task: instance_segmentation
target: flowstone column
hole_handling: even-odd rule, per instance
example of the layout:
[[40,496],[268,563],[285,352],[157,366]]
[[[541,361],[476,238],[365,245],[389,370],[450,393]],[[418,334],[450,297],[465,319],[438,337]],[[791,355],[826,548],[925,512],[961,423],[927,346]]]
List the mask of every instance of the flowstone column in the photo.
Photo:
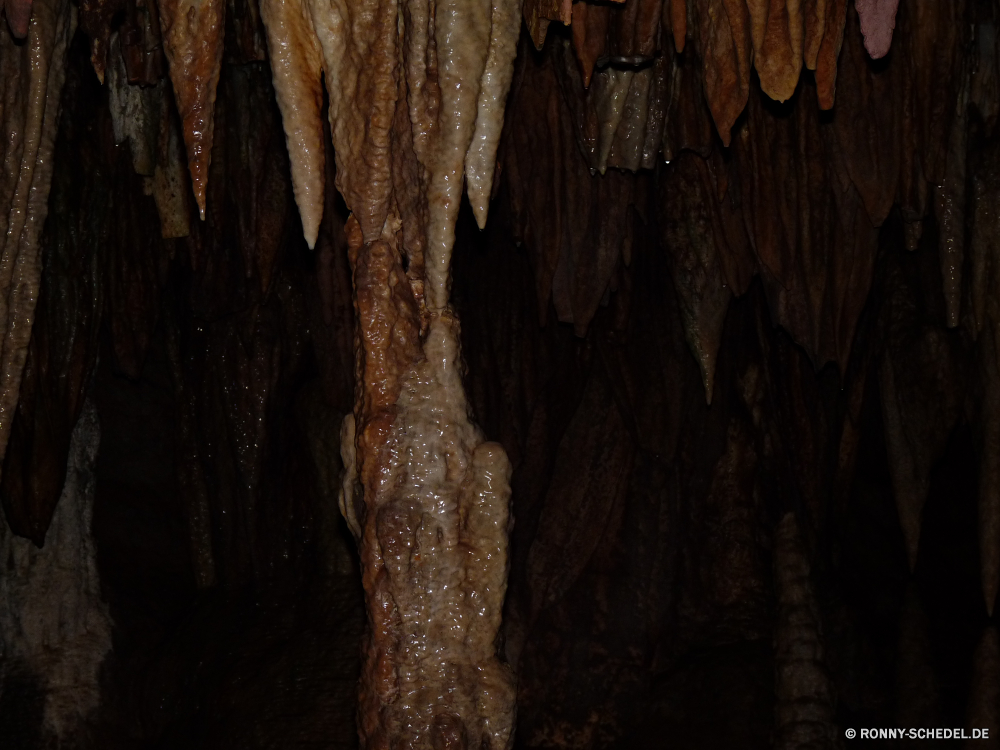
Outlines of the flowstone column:
[[359,731],[365,748],[466,748],[502,750],[512,744],[516,687],[511,669],[497,657],[497,641],[506,586],[511,466],[499,444],[487,442],[471,421],[460,375],[459,321],[449,304],[450,260],[464,182],[479,225],[485,222],[521,19],[521,0],[263,0],[261,5],[278,101],[286,131],[294,187],[307,243],[315,245],[324,205],[325,148],[321,118],[323,83],[327,89],[337,187],[352,213],[347,228],[356,315],[356,404],[342,428],[342,456],[346,467],[340,506],[359,542],[369,622],[359,697]]

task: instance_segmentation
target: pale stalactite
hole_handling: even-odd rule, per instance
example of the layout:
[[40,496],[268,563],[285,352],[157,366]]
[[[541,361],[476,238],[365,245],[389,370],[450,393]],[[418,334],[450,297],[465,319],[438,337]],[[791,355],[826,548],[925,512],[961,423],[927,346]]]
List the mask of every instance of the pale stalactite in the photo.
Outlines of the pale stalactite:
[[840,731],[834,722],[835,700],[832,683],[824,662],[825,658],[819,608],[810,578],[810,566],[795,516],[788,512],[777,527],[774,542],[774,571],[777,602],[777,620],[774,633],[776,706],[774,746],[777,750],[795,750],[799,748],[836,748]]
[[512,80],[521,20],[521,0],[493,0],[489,50],[481,82],[474,135],[467,154],[465,169],[469,200],[480,229],[485,228],[491,195],[496,164],[496,155],[503,126],[504,103]]
[[95,545],[90,533],[96,483],[94,468],[101,435],[95,405],[87,400],[72,434],[65,483],[42,549],[12,533],[4,520],[0,519],[0,559],[5,560],[6,572],[0,579],[0,652],[4,656],[0,670],[18,667],[40,681],[44,697],[43,733],[56,748],[78,736],[83,722],[97,707],[100,698],[99,667],[111,648],[111,621],[106,604],[101,599],[101,586],[97,569]]
[[[391,131],[397,96],[396,71],[398,65],[396,4],[387,0],[366,0],[359,2],[313,0],[307,3],[323,60],[323,68],[329,100],[329,118],[336,164],[336,183],[348,207],[358,219],[366,241],[372,241],[380,236],[388,214],[391,188]],[[308,97],[304,104],[307,112],[312,105],[312,99]],[[286,91],[279,96],[292,97],[294,92]],[[268,36],[276,33],[272,26]]]
[[321,80],[322,61],[311,19],[302,4],[294,0],[262,0],[260,10],[267,33],[271,67],[276,97],[282,116],[291,167],[293,189],[301,217],[305,238],[310,248],[314,248],[323,214],[324,200],[325,151],[321,112],[323,95]]
[[206,193],[214,134],[214,114],[216,95],[222,60],[225,8],[225,0],[162,0],[159,5],[163,28],[163,42],[178,109],[182,122],[192,186],[201,217],[205,218]]
[[57,128],[60,97],[64,79],[66,50],[76,26],[76,9],[64,0],[40,0],[34,6],[26,44],[18,44],[6,33],[0,33],[0,92],[3,100],[13,102],[0,113],[5,137],[0,153],[4,166],[0,182],[0,205],[10,208],[0,219],[0,328],[4,334],[0,356],[0,456],[5,450],[19,393],[21,375],[26,357],[41,274],[40,237],[48,209],[48,195],[52,177],[52,156]]
[[449,272],[454,233],[461,198],[465,155],[472,139],[475,126],[480,84],[489,47],[491,11],[489,4],[483,0],[443,0],[437,6],[435,17],[435,31],[441,91],[441,107],[439,115],[439,143],[430,163],[426,163],[430,176],[428,191],[428,232],[426,266],[428,306],[434,309],[445,309],[449,295]]
[[866,48],[873,59],[879,59],[888,54],[891,44],[899,0],[856,0],[855,6],[860,18],[861,30],[864,37]]

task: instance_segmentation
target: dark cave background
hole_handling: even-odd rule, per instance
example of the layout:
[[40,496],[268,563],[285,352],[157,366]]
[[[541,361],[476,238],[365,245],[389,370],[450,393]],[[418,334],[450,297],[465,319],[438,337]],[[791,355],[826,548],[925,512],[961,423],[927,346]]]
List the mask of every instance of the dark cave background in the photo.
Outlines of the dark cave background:
[[[624,210],[631,258],[618,260],[590,323],[561,323],[551,299],[539,308],[539,262],[522,230],[524,201],[504,169],[484,232],[464,205],[456,234],[453,303],[461,318],[469,398],[485,435],[502,443],[514,466],[512,547],[504,648],[518,669],[517,748],[770,748],[774,718],[773,529],[786,511],[797,513],[808,548],[840,726],[966,726],[974,651],[988,620],[980,586],[977,514],[980,454],[978,351],[966,325],[948,329],[935,218],[927,214],[917,248],[908,251],[908,220],[896,206],[879,229],[871,282],[845,363],[819,363],[775,321],[759,276],[727,305],[710,407],[685,334],[661,186],[684,178],[685,159],[703,157],[679,147],[675,159],[630,178],[634,197]],[[44,274],[21,396],[0,484],[4,512],[11,529],[41,545],[63,482],[70,434],[86,397],[95,404],[101,427],[93,526],[102,591],[113,621],[113,648],[100,669],[100,706],[72,745],[83,749],[355,747],[354,702],[364,602],[354,544],[337,508],[340,418],[354,407],[353,312],[342,203],[331,188],[317,250],[306,248],[291,191],[287,152],[266,62],[256,60],[234,3],[218,100],[206,222],[191,219],[190,237],[161,240],[156,204],[133,167],[128,142],[116,146],[107,93],[93,73],[87,36],[79,30],[70,53],[43,246]],[[911,397],[934,404],[925,422],[932,462],[917,561],[911,575],[890,474],[879,367],[887,350],[913,374]],[[43,747],[38,676],[8,663],[0,696],[0,742],[6,749]],[[967,183],[1000,162],[993,128],[971,117]],[[790,105],[770,104],[755,86],[750,95],[775,121],[792,118],[812,85],[806,72]],[[539,65],[563,38],[552,31],[545,54],[522,45],[520,66]],[[508,120],[533,105],[514,88]]]

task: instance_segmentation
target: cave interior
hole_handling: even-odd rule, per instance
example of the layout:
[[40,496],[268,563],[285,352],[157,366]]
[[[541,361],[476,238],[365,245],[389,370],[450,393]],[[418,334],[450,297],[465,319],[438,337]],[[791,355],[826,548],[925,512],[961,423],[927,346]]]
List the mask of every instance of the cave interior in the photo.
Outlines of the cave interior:
[[938,737],[922,747],[1000,748],[1000,251],[1000,0],[0,0],[0,460],[0,746],[7,750],[364,748],[368,750],[844,749],[861,727],[990,728],[987,740]]

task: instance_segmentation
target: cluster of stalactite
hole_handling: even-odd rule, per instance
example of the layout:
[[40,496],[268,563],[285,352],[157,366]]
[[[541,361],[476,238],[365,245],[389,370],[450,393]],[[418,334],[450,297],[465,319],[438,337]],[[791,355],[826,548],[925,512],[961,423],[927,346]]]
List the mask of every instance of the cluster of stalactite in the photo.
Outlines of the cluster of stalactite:
[[[869,425],[881,431],[901,541],[897,719],[942,711],[916,579],[933,470],[965,425],[978,449],[978,569],[985,609],[992,614],[1000,579],[1000,211],[1000,151],[992,139],[1000,104],[996,4],[967,1],[626,0],[622,3],[339,3],[155,0],[8,1],[3,12],[23,45],[0,33],[5,132],[0,270],[6,320],[0,363],[0,441],[7,441],[0,492],[10,530],[43,545],[64,488],[74,429],[102,366],[142,382],[159,356],[173,405],[168,438],[192,581],[202,590],[279,590],[325,537],[329,571],[351,571],[334,539],[338,504],[359,544],[369,624],[362,661],[336,661],[344,685],[361,669],[359,732],[367,746],[507,747],[512,741],[515,667],[520,730],[528,747],[602,747],[685,730],[687,688],[701,670],[753,697],[763,690],[689,655],[719,647],[773,670],[774,705],[744,707],[755,723],[725,742],[741,747],[772,729],[777,747],[836,746],[838,715],[866,716],[865,677],[843,654],[861,633],[842,592],[816,588],[845,558],[865,558],[850,544]],[[997,637],[993,625],[980,633],[967,716],[985,726],[996,717]],[[507,574],[508,497],[515,515],[502,643],[497,642]],[[470,209],[458,228],[453,306],[450,265],[464,185]],[[77,18],[81,33],[64,63]],[[106,492],[127,495],[124,479]]]

